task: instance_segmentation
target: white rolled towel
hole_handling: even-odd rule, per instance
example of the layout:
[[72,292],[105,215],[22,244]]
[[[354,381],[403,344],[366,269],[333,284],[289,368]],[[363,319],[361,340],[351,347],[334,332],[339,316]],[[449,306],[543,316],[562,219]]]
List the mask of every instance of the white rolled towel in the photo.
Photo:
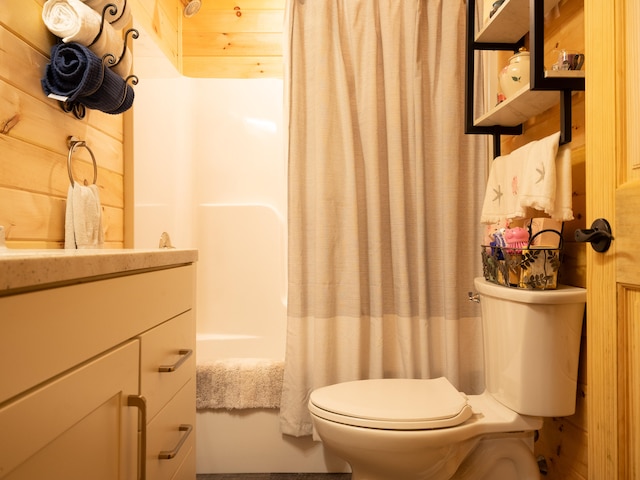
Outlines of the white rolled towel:
[[94,10],[101,14],[107,5],[111,4],[116,6],[116,11],[115,15],[111,15],[111,8],[107,9],[106,15],[106,19],[112,26],[115,30],[120,30],[126,27],[129,23],[131,19],[131,10],[126,0],[83,0],[83,2]]
[[132,56],[130,50],[126,48],[123,55],[124,40],[119,32],[114,29],[109,23],[105,22],[102,33],[96,40],[102,21],[101,14],[79,0],[47,0],[43,7],[42,18],[48,29],[55,35],[61,37],[64,43],[75,42],[87,47],[97,56],[103,58],[107,53],[112,55],[120,62],[111,69],[125,79],[130,74],[132,63]]

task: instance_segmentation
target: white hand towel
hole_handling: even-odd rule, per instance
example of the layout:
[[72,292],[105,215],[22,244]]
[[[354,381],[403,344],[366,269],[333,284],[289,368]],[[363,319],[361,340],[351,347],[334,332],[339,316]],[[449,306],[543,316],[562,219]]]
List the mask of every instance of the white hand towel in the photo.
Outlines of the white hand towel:
[[520,184],[531,145],[527,144],[508,154],[498,157],[492,161],[480,221],[485,224],[503,223],[507,220],[525,217],[527,210],[521,206],[519,199]]
[[547,212],[553,220],[560,221],[569,221],[574,219],[572,208],[573,191],[572,186],[572,162],[571,149],[569,145],[565,145],[560,147],[556,157],[556,179],[555,200],[554,205],[551,211]]
[[42,18],[48,29],[55,35],[61,38],[66,43],[75,42],[87,47],[98,57],[102,58],[107,54],[112,54],[117,62],[122,55],[119,63],[111,69],[125,79],[131,71],[132,55],[127,47],[123,55],[124,38],[106,21],[99,38],[92,44],[99,32],[102,21],[100,14],[80,0],[47,0],[43,7]]
[[530,142],[531,146],[523,173],[519,197],[521,207],[529,207],[550,214],[554,207],[555,202],[557,178],[556,167],[556,158],[559,145],[560,131],[536,141]]
[[105,7],[110,4],[115,5],[117,10],[115,15],[111,15],[111,9],[108,9],[106,13],[106,19],[112,26],[115,30],[120,30],[127,26],[131,19],[131,10],[126,0],[81,0],[96,11],[101,14]]
[[75,186],[70,186],[68,192],[65,219],[65,249],[101,248],[104,242],[104,233],[102,223],[102,210],[99,197],[98,187],[95,185],[86,186],[75,183]]

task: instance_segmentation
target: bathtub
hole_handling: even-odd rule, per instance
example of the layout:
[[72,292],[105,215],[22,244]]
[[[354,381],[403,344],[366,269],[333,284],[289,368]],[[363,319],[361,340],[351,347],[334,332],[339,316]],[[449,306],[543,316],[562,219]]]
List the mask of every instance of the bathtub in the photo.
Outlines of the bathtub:
[[[286,336],[286,266],[285,221],[274,208],[267,205],[226,205],[206,204],[199,207],[197,215],[199,228],[198,239],[199,251],[197,293],[197,340],[196,363],[235,358],[284,359]],[[257,409],[235,410],[214,409],[196,411],[196,469],[198,473],[253,473],[340,472],[349,471],[345,463],[337,458],[326,456],[320,443],[314,442],[310,437],[296,438],[280,434],[278,409]]]
[[[320,443],[315,442],[309,437],[298,438],[282,435],[279,426],[279,411],[275,409],[249,409],[245,410],[198,410],[196,414],[196,473],[259,473],[278,472],[282,473],[329,472],[349,472],[348,466],[341,460],[325,453]],[[226,357],[254,357],[258,354],[267,354],[274,351],[274,339],[250,335],[206,334],[199,333],[197,337],[197,346],[196,357],[197,361],[214,360]]]

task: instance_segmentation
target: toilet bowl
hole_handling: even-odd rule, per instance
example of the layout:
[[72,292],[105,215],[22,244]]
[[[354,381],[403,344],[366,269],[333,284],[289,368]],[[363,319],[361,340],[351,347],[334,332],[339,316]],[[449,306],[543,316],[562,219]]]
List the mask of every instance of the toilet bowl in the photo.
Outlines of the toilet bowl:
[[458,391],[446,378],[424,379],[373,379],[341,383],[316,389],[310,394],[309,409],[315,429],[325,448],[349,463],[352,469],[352,480],[425,480],[472,479],[527,480],[540,478],[537,463],[533,454],[534,432],[542,427],[543,417],[569,415],[574,412],[580,339],[586,293],[584,289],[561,286],[556,290],[531,292],[492,284],[477,278],[475,284],[482,307],[486,389],[481,395],[467,395]]

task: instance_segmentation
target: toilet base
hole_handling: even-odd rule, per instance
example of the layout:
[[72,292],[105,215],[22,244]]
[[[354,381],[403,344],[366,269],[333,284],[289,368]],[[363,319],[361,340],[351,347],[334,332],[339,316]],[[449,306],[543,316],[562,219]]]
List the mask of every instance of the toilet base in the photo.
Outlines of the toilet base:
[[540,480],[539,468],[532,450],[533,432],[518,434],[496,434],[483,437],[476,447],[464,460],[451,479],[456,480]]
[[458,445],[462,449],[457,453],[462,456],[464,450],[470,446],[471,450],[456,470],[451,472],[461,460],[451,457],[441,464],[435,463],[431,472],[413,472],[381,471],[378,465],[366,465],[360,464],[352,465],[352,480],[540,480],[540,475],[537,463],[531,450],[524,438],[503,436],[491,436],[466,445]]
[[436,442],[428,435],[423,435],[421,431],[390,431],[360,428],[333,423],[314,416],[314,424],[326,450],[349,463],[352,470],[352,480],[541,480],[533,452],[533,431],[513,433],[488,433],[457,441],[453,438]]

